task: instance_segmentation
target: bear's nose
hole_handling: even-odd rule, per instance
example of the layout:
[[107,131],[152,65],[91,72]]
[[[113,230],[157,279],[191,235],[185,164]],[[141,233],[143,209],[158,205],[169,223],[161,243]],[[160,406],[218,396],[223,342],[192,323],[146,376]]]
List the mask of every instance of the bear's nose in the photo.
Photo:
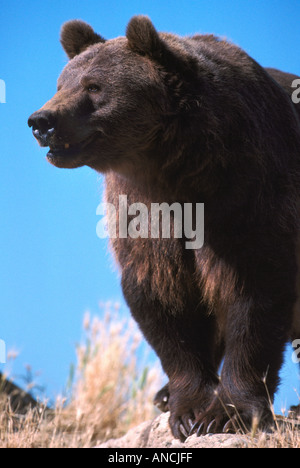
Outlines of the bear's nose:
[[28,122],[29,127],[32,127],[32,131],[34,136],[39,142],[41,146],[49,146],[49,141],[55,132],[56,119],[53,113],[49,111],[43,110],[45,111],[38,111],[34,113],[29,117]]

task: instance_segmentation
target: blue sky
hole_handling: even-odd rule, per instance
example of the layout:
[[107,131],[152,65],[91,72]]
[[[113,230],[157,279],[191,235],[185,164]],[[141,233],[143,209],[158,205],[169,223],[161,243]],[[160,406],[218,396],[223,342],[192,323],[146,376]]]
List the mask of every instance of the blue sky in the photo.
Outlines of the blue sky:
[[[209,32],[226,37],[239,45],[264,66],[271,66],[300,75],[300,2],[296,0],[143,0],[84,0],[25,0],[1,1],[0,52],[0,78],[6,82],[6,104],[0,104],[0,286],[1,296],[0,339],[5,340],[8,349],[15,348],[21,352],[13,370],[17,374],[24,374],[24,364],[29,363],[35,371],[41,371],[39,382],[46,386],[47,394],[51,396],[62,391],[67,379],[70,363],[75,360],[75,344],[80,339],[83,314],[88,309],[93,313],[99,312],[98,302],[119,301],[126,310],[119,284],[119,279],[107,249],[107,242],[96,237],[96,209],[102,198],[102,177],[90,169],[60,170],[47,163],[44,149],[39,148],[26,125],[28,116],[46,102],[55,92],[57,79],[67,59],[59,43],[59,30],[65,20],[80,18],[92,24],[95,30],[108,39],[124,34],[127,22],[135,14],[148,14],[159,30],[173,32],[183,35]],[[296,365],[292,363],[289,350],[283,372],[283,385],[276,401],[277,409],[283,404],[297,403],[294,387],[299,387]]]

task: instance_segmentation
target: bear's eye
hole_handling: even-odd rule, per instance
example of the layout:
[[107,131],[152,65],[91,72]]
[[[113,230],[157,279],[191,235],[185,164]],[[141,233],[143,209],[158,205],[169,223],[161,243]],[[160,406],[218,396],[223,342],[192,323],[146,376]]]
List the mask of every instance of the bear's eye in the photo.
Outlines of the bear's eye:
[[92,85],[88,85],[87,90],[88,92],[92,93],[96,93],[100,91],[100,86],[95,84],[90,84]]

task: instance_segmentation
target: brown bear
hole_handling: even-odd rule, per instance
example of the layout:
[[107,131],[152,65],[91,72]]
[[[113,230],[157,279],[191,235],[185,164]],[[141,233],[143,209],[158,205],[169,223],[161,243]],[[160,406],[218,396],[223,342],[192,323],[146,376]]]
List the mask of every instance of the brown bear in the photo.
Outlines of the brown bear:
[[292,102],[292,82],[295,76],[262,67],[237,46],[211,35],[184,37],[157,32],[148,17],[136,16],[129,22],[125,36],[106,41],[84,22],[76,20],[63,24],[61,42],[70,59],[59,78],[56,95],[29,118],[29,125],[41,146],[50,146],[47,159],[58,168],[73,168],[86,165],[106,175],[106,200],[118,207],[119,195],[126,195],[128,204],[141,203],[150,209],[153,203],[192,204],[194,212],[199,202],[205,206],[204,243],[200,249],[186,248],[186,238],[174,235],[175,214],[170,215],[171,233],[168,239],[159,232],[159,238],[118,236],[112,240],[113,250],[122,271],[122,288],[127,302],[144,335],[159,357],[170,382],[157,394],[156,402],[161,408],[170,410],[170,425],[174,436],[183,440],[190,434],[248,429],[254,417],[258,417],[263,428],[272,418],[270,403],[277,388],[286,342],[300,336],[300,317],[297,306],[297,240],[299,228],[300,158],[300,106]]

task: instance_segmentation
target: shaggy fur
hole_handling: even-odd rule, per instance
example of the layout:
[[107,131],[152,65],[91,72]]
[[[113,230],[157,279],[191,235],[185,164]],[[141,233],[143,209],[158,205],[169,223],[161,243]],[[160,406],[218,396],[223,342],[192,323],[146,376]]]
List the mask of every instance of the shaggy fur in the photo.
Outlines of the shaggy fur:
[[[63,26],[61,41],[71,60],[60,75],[57,94],[28,120],[41,146],[50,146],[48,160],[58,167],[72,168],[87,165],[106,175],[106,199],[117,206],[119,194],[127,194],[129,204],[141,201],[149,207],[152,202],[205,203],[205,241],[202,249],[185,250],[185,239],[131,239],[113,238],[112,246],[121,269],[124,295],[133,315],[148,341],[155,350],[169,379],[169,384],[156,396],[156,402],[163,410],[170,409],[170,425],[174,435],[183,440],[189,432],[217,432],[237,429],[240,417],[247,428],[257,414],[263,426],[271,420],[267,390],[272,398],[276,390],[285,344],[300,333],[296,286],[298,270],[296,249],[299,228],[300,152],[300,107],[291,102],[293,76],[273,69],[264,69],[237,46],[210,35],[183,37],[157,32],[148,17],[133,17],[127,28],[126,36],[106,41],[83,22],[69,22]],[[224,359],[220,379],[217,371]]]

